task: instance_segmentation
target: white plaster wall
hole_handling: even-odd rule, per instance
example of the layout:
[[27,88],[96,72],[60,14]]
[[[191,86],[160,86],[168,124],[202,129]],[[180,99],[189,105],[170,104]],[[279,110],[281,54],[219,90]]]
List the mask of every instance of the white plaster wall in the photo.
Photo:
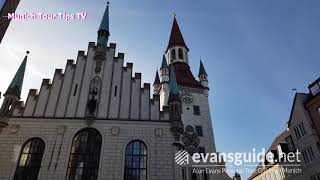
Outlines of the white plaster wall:
[[[196,93],[192,93],[193,101],[193,102],[188,104],[183,102],[182,105],[182,121],[184,122],[185,126],[187,125],[191,125],[195,128],[196,124],[202,127],[203,131],[203,137],[200,137],[200,146],[205,147],[205,151],[208,152],[216,152],[215,143],[213,132],[210,110],[209,104],[208,97],[203,94]],[[198,115],[194,115],[193,110],[193,106],[196,105],[200,106],[200,116]]]
[[62,86],[61,91],[58,102],[56,113],[56,117],[60,117],[58,118],[64,117],[66,112],[68,100],[70,96],[73,96],[73,92],[71,91],[72,83],[75,67],[76,66],[72,64],[74,63],[70,63],[70,65],[67,65],[66,68],[64,76],[64,78]]
[[160,93],[160,108],[161,112],[163,110],[163,106],[166,106],[168,101],[169,93],[169,85],[167,83],[163,83],[162,86]]
[[107,48],[106,56],[106,60],[104,63],[104,69],[103,73],[102,86],[99,104],[98,113],[98,118],[107,118],[109,106],[110,93],[110,89],[112,80],[113,66],[114,60],[113,60],[115,52],[115,49],[113,48]]
[[152,99],[153,103],[150,103],[150,114],[151,112],[150,116],[151,120],[157,120],[159,119],[160,111],[159,112],[160,106],[159,108],[160,103],[159,100],[153,99],[153,101]]
[[142,120],[146,120],[150,119],[150,106],[149,102],[150,96],[150,88],[148,89],[145,88],[141,90],[141,95],[140,112],[140,119]]
[[36,117],[40,117],[44,116],[44,114],[47,103],[48,98],[50,93],[51,85],[49,85],[46,83],[42,83],[38,100],[35,110],[34,115]]
[[126,71],[123,72],[122,84],[121,93],[120,114],[120,119],[129,119],[130,106],[131,94],[131,86],[132,70],[131,68],[127,68]]
[[[113,70],[111,90],[110,101],[108,118],[118,118],[119,113],[119,109],[121,92],[121,88],[122,82],[121,83],[122,77],[122,70],[124,58],[116,58],[115,57]],[[115,92],[116,91],[118,92]]]
[[[78,58],[77,59],[75,72],[72,84],[71,95],[68,102],[67,109],[66,117],[71,118],[71,117],[75,117],[76,110],[80,93],[82,84],[82,79],[85,66],[86,62],[85,56],[83,54],[81,55],[78,54]],[[76,86],[78,86],[75,95],[74,93]]]
[[58,99],[59,98],[60,90],[63,80],[63,74],[62,76],[61,71],[57,73],[55,73],[52,86],[51,89],[50,95],[49,97],[47,106],[45,114],[46,117],[53,117],[55,112]]
[[25,108],[23,115],[23,116],[28,117],[33,115],[35,107],[36,107],[37,100],[38,96],[36,94],[35,96],[36,90],[31,90],[29,91],[34,91],[34,93],[31,93],[29,92],[26,103]]
[[87,54],[85,70],[83,73],[84,74],[83,77],[81,85],[80,93],[80,97],[82,98],[79,98],[77,112],[76,117],[85,117],[86,115],[86,110],[89,93],[90,86],[91,82],[93,69],[94,57],[95,51],[94,53],[93,47],[89,47],[88,50],[88,54]]
[[140,91],[141,83],[141,79],[134,78],[134,80],[132,82],[131,100],[131,106],[130,115],[130,119],[139,119],[140,109]]

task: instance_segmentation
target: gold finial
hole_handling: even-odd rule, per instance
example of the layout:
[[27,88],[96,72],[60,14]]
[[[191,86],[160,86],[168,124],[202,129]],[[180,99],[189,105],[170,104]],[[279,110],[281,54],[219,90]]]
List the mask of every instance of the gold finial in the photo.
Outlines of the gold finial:
[[176,16],[176,14],[174,12],[173,15],[174,19]]
[[107,1],[107,5],[109,5],[109,1]]
[[27,56],[30,52],[31,51],[26,51]]

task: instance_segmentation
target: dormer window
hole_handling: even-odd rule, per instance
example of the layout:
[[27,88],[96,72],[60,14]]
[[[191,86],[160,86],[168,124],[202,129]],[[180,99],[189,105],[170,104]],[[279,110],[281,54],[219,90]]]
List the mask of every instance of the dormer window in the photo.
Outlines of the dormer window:
[[175,49],[172,49],[171,52],[171,58],[175,60],[176,58],[176,53]]
[[183,52],[181,48],[179,48],[178,51],[178,55],[179,59],[183,59]]
[[309,85],[309,89],[313,96],[314,95],[315,95],[319,93],[320,91],[320,81],[316,82],[314,82],[310,87]]

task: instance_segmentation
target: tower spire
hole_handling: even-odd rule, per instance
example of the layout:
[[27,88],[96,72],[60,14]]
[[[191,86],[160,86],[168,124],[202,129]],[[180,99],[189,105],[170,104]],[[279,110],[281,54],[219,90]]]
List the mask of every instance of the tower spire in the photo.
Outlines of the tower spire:
[[160,84],[160,80],[159,75],[157,70],[156,72],[155,79],[153,85],[159,85]]
[[25,72],[29,51],[27,51],[25,56],[19,68],[11,82],[9,86],[4,95],[4,96],[9,95],[14,95],[20,98],[23,82]]
[[181,32],[178,24],[176,19],[176,15],[174,13],[174,18],[171,32],[169,42],[167,48],[167,50],[175,46],[180,46],[184,47],[188,50],[189,50],[185,42]]
[[109,35],[110,37],[109,26],[109,2],[107,2],[107,5],[101,22],[100,25],[98,32],[97,44],[100,45],[102,45],[107,46]]
[[160,70],[163,69],[169,69],[169,65],[168,67],[167,61],[165,55],[163,55],[162,62],[162,64]]
[[200,64],[198,77],[201,77],[199,76],[203,75],[207,76],[207,74],[201,59],[200,57]]

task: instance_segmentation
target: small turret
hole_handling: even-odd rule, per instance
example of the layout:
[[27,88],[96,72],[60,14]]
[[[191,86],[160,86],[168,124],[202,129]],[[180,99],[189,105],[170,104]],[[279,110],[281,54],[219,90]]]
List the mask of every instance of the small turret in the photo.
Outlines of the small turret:
[[98,33],[97,43],[98,45],[102,45],[106,47],[108,43],[108,39],[110,35],[109,28],[109,2],[107,2],[107,6],[99,28]]
[[16,102],[20,100],[20,98],[23,82],[26,66],[29,51],[26,51],[27,54],[24,58],[24,59],[15,75],[9,86],[4,95],[4,99],[0,110],[0,114],[3,115],[10,115],[10,112],[11,108],[15,103]]
[[208,82],[208,76],[205,70],[204,66],[202,62],[202,60],[200,60],[199,75],[198,73],[199,80],[202,86],[208,90],[205,90],[206,95],[208,95],[208,91],[209,87]]
[[167,61],[165,55],[163,55],[161,68],[160,69],[160,76],[161,80],[160,81],[161,85],[160,100],[160,110],[162,110],[164,105],[165,106],[166,106],[168,102],[169,90],[169,67],[167,63]]
[[169,95],[168,104],[170,108],[169,112],[170,114],[171,127],[170,129],[173,134],[175,137],[176,141],[179,141],[180,139],[180,135],[184,134],[183,133],[183,125],[181,117],[182,107],[180,95],[178,87],[176,80],[175,70],[174,70],[173,66],[171,66],[170,73],[170,86],[169,84],[170,90]]
[[169,81],[169,67],[167,63],[167,61],[165,55],[163,55],[162,64],[160,70],[161,79],[161,83],[165,83],[164,82],[168,83]]
[[160,88],[161,87],[160,80],[158,72],[158,69],[156,72],[155,79],[153,84],[154,90],[154,94],[159,94]]

